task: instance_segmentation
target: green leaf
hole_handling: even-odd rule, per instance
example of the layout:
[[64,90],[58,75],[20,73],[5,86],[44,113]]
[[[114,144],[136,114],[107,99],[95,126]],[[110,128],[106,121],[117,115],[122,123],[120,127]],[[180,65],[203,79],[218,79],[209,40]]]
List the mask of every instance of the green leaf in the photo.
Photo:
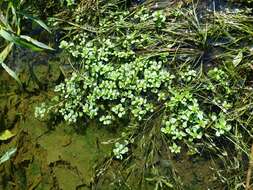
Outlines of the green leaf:
[[233,65],[236,67],[240,64],[243,58],[243,54],[242,51],[240,51],[237,56],[233,59]]
[[14,38],[11,33],[8,32],[2,29],[0,29],[0,34],[2,37],[8,41],[13,42],[15,41]]
[[54,50],[54,49],[28,36],[24,35],[22,35],[18,36],[14,34],[3,29],[0,29],[0,35],[5,39],[20,46],[30,49],[34,51],[42,51],[44,49],[50,50]]
[[17,150],[16,146],[15,148],[12,148],[7,151],[0,159],[0,164],[1,164],[10,159],[12,155],[13,156]]
[[22,35],[18,36],[22,39],[26,40],[27,41],[40,48],[50,50],[54,50],[54,49],[41,42],[38,41],[28,36],[24,35]]
[[2,62],[6,59],[12,49],[13,45],[13,43],[9,43],[5,48],[0,54],[0,60],[2,60]]
[[1,36],[6,40],[13,43],[17,44],[17,45],[25,47],[33,50],[34,51],[41,51],[42,49],[35,46],[23,40],[14,34],[3,29],[0,29],[0,36]]
[[45,23],[41,20],[25,13],[20,11],[18,11],[18,14],[20,14],[26,17],[26,18],[31,20],[35,22],[41,26],[43,28],[50,33],[51,33],[51,31]]
[[4,62],[4,61],[10,52],[13,46],[13,43],[9,43],[5,48],[0,54],[0,62],[1,66],[5,69],[7,73],[17,81],[20,86],[22,86],[22,84],[15,72],[7,66]]
[[0,60],[0,62],[1,66],[5,69],[7,73],[17,81],[20,86],[22,86],[22,84],[15,72],[11,69],[3,62]]
[[4,27],[9,28],[7,29],[12,30],[9,24],[6,19],[7,18],[3,15],[4,14],[0,12],[0,24],[4,25]]
[[14,136],[16,135],[14,134],[10,131],[8,130],[6,130],[1,133],[0,134],[0,141],[4,141],[9,139],[13,137]]

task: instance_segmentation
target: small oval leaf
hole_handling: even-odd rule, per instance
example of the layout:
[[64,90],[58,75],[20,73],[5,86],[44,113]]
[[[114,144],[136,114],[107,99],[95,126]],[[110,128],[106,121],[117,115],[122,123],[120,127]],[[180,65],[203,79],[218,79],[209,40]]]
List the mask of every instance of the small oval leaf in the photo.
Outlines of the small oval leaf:
[[237,56],[233,59],[233,65],[236,67],[240,64],[243,58],[243,54],[242,51],[240,51]]

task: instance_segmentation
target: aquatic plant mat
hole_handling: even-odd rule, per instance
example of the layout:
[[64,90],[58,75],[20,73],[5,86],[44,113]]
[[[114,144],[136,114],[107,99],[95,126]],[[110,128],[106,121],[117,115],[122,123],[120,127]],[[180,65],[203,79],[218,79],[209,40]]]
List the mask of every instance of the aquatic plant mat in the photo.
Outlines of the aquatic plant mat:
[[[99,130],[91,124],[85,128],[80,129],[71,127],[65,124],[56,124],[40,121],[34,118],[34,108],[40,102],[45,101],[52,91],[37,93],[33,92],[38,90],[38,86],[33,82],[28,82],[29,76],[27,72],[22,73],[21,78],[23,82],[27,82],[29,92],[20,92],[18,87],[15,82],[10,76],[2,70],[0,82],[2,87],[0,99],[1,105],[1,122],[2,130],[0,134],[0,160],[1,164],[0,189],[8,190],[21,189],[90,189],[90,182],[93,177],[93,171],[92,167],[95,165],[99,158],[105,156],[111,149],[111,145],[102,145],[100,141],[107,141],[113,138],[115,134],[103,129]],[[50,62],[54,65],[58,59],[55,57],[46,63],[34,66],[36,70],[40,70],[40,75],[36,72],[39,79],[49,77],[50,69],[44,69],[51,67]],[[32,54],[34,59],[30,61],[41,60],[41,54]],[[55,80],[58,78],[57,72],[54,72]],[[26,53],[26,59],[31,55]],[[43,60],[48,59],[44,54]],[[52,82],[55,81],[50,77]],[[26,67],[22,69],[26,70]]]
[[[32,190],[67,189],[117,190],[208,189],[251,189],[253,167],[252,163],[253,89],[253,17],[251,1],[207,1],[203,2],[187,1],[135,1],[103,0],[77,1],[67,0],[65,1],[49,1],[45,4],[39,1],[37,5],[31,4],[33,13],[44,18],[49,27],[37,19],[33,19],[42,29],[37,36],[31,33],[33,38],[54,43],[55,50],[44,44],[45,52],[33,52],[15,44],[4,56],[5,66],[0,72],[0,189]],[[54,39],[42,39],[50,28]],[[30,27],[23,26],[22,32],[26,33]],[[39,40],[33,45],[40,46]],[[30,18],[24,13],[19,13],[25,17]],[[6,46],[0,46],[2,51]]]

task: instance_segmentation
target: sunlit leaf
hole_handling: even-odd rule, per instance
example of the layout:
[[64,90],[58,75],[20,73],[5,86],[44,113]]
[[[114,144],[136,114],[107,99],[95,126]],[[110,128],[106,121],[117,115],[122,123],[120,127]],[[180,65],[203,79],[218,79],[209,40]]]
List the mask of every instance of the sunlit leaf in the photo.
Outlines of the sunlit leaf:
[[41,20],[25,13],[24,12],[20,12],[19,10],[18,14],[20,14],[26,17],[26,18],[31,20],[35,22],[40,25],[40,26],[46,30],[50,33],[51,33],[51,32],[47,25]]
[[14,134],[10,131],[8,130],[6,130],[1,133],[0,134],[0,141],[4,141],[9,139],[13,137],[14,136],[16,135]]
[[14,34],[3,29],[0,29],[0,36],[1,36],[8,41],[9,41],[23,47],[30,49],[34,51],[42,51],[44,49],[50,50],[54,50],[54,49],[41,42],[38,41],[28,36],[24,35],[22,35],[18,36]]
[[5,39],[8,41],[13,42],[15,41],[14,36],[10,33],[4,30],[5,29],[0,29],[0,35]]
[[0,159],[0,164],[1,164],[10,159],[12,155],[14,155],[17,150],[16,146],[15,148],[12,148],[7,151]]
[[5,25],[4,26],[10,30],[11,30],[11,28],[4,15],[0,12],[0,20],[1,24]]
[[240,51],[237,56],[233,59],[233,63],[236,68],[241,62],[243,58],[243,54],[242,51]]
[[11,51],[13,46],[13,43],[9,43],[0,54],[0,61],[1,59],[3,63]]
[[0,62],[1,66],[5,69],[7,73],[17,81],[20,86],[22,86],[22,84],[15,72],[10,68],[3,62],[2,63],[0,59]]
[[9,54],[13,46],[13,43],[9,43],[5,48],[0,54],[0,63],[3,68],[4,68],[7,73],[17,81],[20,86],[22,86],[22,84],[15,72],[4,63],[4,61]]
[[50,50],[54,50],[54,49],[41,42],[38,41],[28,36],[24,35],[20,35],[20,38],[26,40],[36,46],[40,48]]
[[6,40],[13,43],[17,44],[17,45],[25,47],[33,50],[34,51],[41,51],[42,49],[35,46],[31,44],[26,41],[25,41],[14,34],[3,29],[0,29],[0,36],[1,36]]

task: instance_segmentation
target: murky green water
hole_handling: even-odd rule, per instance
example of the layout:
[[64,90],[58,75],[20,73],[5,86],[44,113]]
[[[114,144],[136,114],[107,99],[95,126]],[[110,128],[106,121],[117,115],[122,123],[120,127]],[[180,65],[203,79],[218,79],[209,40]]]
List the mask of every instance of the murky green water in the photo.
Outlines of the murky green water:
[[[1,172],[0,189],[64,189],[68,190],[77,188],[84,189],[89,187],[93,176],[93,169],[100,158],[110,154],[112,144],[104,144],[100,142],[109,141],[117,135],[112,132],[93,124],[81,123],[77,126],[72,126],[60,121],[56,124],[35,119],[34,114],[34,109],[36,105],[46,100],[52,95],[51,88],[56,83],[59,78],[59,66],[57,57],[48,57],[42,54],[30,54],[32,57],[32,62],[26,57],[18,60],[18,68],[15,63],[11,66],[20,72],[20,78],[26,87],[27,92],[20,92],[18,87],[14,80],[9,77],[5,71],[1,70],[0,87],[0,114],[1,130],[8,129],[16,136],[7,141],[2,141],[0,148],[0,155],[2,155],[12,147],[18,147],[17,151],[14,157],[0,166]],[[42,85],[47,84],[47,91],[42,91],[32,76],[28,74],[29,64],[33,66],[34,73]]]
[[[110,184],[115,174],[112,172],[99,182],[97,187],[92,187],[95,177],[95,170],[98,163],[102,163],[105,157],[111,156],[112,143],[103,143],[118,137],[119,133],[98,126],[93,121],[89,124],[85,123],[79,123],[75,126],[70,126],[66,123],[59,121],[41,121],[34,118],[34,108],[39,104],[51,98],[53,94],[53,86],[64,79],[60,71],[64,70],[64,74],[67,74],[69,68],[65,66],[60,54],[33,53],[19,49],[16,55],[9,58],[9,65],[20,74],[19,76],[27,91],[20,91],[16,83],[4,70],[0,70],[0,122],[1,130],[9,129],[15,135],[12,139],[0,142],[0,155],[2,155],[11,148],[17,147],[17,151],[13,157],[8,161],[0,165],[0,189],[12,190],[13,189],[22,190],[39,189],[43,190],[52,189],[61,189],[65,190],[80,189],[100,189],[104,190],[117,189],[117,184]],[[208,189],[209,185],[213,185],[211,165],[210,161],[204,159],[192,160],[189,156],[184,156],[179,158],[174,158],[170,161],[177,170],[177,174],[185,184],[183,189]],[[112,164],[111,170],[124,169],[124,167],[120,167],[120,162],[114,160],[115,164]],[[158,161],[164,164],[164,170],[167,170],[167,166],[168,160]],[[134,182],[138,180],[138,175],[131,179]],[[154,189],[152,185],[145,188]],[[136,164],[141,164],[142,160],[139,160]],[[213,186],[215,190],[218,187]]]
[[[75,126],[70,126],[66,123],[59,121],[40,121],[34,117],[34,107],[43,101],[47,101],[53,94],[52,90],[54,85],[60,81],[59,63],[60,59],[57,55],[51,57],[44,54],[25,54],[32,57],[30,60],[25,56],[19,59],[16,69],[20,72],[20,77],[25,86],[27,91],[21,92],[13,79],[9,77],[5,71],[1,70],[0,87],[0,114],[1,130],[8,129],[16,135],[12,139],[0,142],[0,155],[2,155],[11,148],[17,147],[17,151],[13,157],[8,161],[0,165],[1,176],[0,177],[0,189],[12,190],[13,189],[39,189],[43,190],[52,189],[61,189],[65,190],[80,189],[117,189],[117,184],[110,184],[113,179],[113,172],[109,172],[95,188],[91,186],[95,179],[95,169],[98,163],[101,163],[106,156],[110,156],[113,144],[107,143],[102,143],[118,137],[117,133],[102,127],[98,127],[94,122],[89,124],[85,123],[80,123]],[[211,175],[210,164],[204,160],[193,163],[188,157],[178,159],[172,160],[173,165],[177,168],[178,174],[184,182],[187,189],[202,189],[207,187]],[[36,77],[47,89],[41,90],[39,85],[29,73],[29,64],[33,66],[32,68]],[[110,169],[114,170],[121,168],[118,161],[114,163]],[[137,180],[136,176],[132,181]],[[149,189],[153,189],[152,185]],[[16,68],[14,63],[13,68]]]

